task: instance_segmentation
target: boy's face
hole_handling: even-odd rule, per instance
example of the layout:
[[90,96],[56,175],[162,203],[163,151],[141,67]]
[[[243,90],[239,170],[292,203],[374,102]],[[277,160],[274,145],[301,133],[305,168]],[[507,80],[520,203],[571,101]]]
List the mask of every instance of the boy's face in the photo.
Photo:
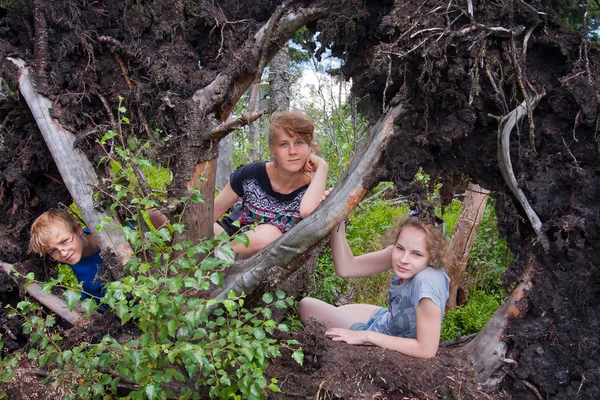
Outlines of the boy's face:
[[75,265],[81,260],[83,251],[83,242],[80,236],[82,232],[81,227],[75,232],[70,232],[61,226],[55,225],[50,228],[50,234],[51,240],[49,241],[46,253],[50,255],[54,260],[71,265]]

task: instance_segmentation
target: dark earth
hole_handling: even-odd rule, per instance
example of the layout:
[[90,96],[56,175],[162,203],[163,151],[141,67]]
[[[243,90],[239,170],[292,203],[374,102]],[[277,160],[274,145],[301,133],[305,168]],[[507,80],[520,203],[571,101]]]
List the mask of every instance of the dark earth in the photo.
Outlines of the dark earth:
[[[518,284],[526,267],[533,267],[532,287],[518,317],[510,320],[503,337],[512,363],[502,367],[506,376],[497,389],[478,387],[472,369],[458,347],[441,348],[434,360],[417,360],[377,348],[349,346],[324,340],[320,328],[313,326],[298,334],[307,357],[303,368],[286,356],[275,361],[267,373],[279,379],[283,398],[445,398],[600,399],[600,243],[599,83],[599,48],[558,25],[549,1],[475,1],[472,20],[463,2],[351,1],[301,2],[329,5],[329,13],[307,28],[319,33],[318,40],[345,63],[339,72],[352,81],[363,112],[375,120],[388,104],[402,102],[411,110],[396,121],[394,133],[374,175],[365,178],[365,187],[386,179],[395,183],[399,192],[417,200],[422,194],[410,185],[419,166],[443,187],[445,202],[467,178],[492,191],[501,228],[516,258],[504,277],[507,290]],[[243,1],[176,0],[168,1],[22,1],[0,1],[0,70],[3,81],[0,106],[0,259],[45,280],[54,273],[46,262],[26,252],[30,222],[49,208],[72,201],[25,103],[17,97],[17,70],[7,56],[20,56],[36,70],[37,89],[52,99],[58,119],[77,135],[77,143],[95,166],[102,154],[94,141],[113,126],[120,95],[131,119],[126,134],[153,141],[153,158],[177,171],[178,147],[196,132],[185,100],[224,70],[234,74],[243,68],[246,42],[273,14],[280,2],[265,0]],[[523,101],[525,94],[546,93],[532,111],[533,119],[524,118],[512,133],[510,147],[513,169],[519,186],[542,222],[549,246],[545,252],[521,207],[508,188],[497,165],[497,121]],[[19,383],[9,387],[14,398],[51,398],[33,375],[34,366],[24,364]],[[0,326],[6,352],[16,351],[26,343],[18,321],[1,315]],[[100,317],[86,336],[72,332],[71,344],[110,332],[113,336],[133,334],[104,321]],[[0,277],[0,302],[14,306],[23,296],[22,289],[3,273]],[[199,153],[212,154],[207,142],[196,143]]]

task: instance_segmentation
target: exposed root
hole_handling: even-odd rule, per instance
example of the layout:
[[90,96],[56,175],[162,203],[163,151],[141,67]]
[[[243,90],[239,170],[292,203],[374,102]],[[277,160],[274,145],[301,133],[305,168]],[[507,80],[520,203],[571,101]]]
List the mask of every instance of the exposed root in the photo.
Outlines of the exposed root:
[[40,0],[35,0],[33,4],[35,36],[34,48],[35,68],[36,72],[45,80],[46,76],[46,67],[48,62],[49,56],[48,34],[47,29],[47,23],[45,18],[43,6],[44,1]]
[[533,392],[538,400],[543,400],[543,398],[540,393],[538,389],[532,384],[526,380],[521,380],[521,383]]
[[[514,174],[510,157],[510,135],[514,127],[527,111],[527,99],[518,106],[501,120],[498,129],[498,138],[497,155],[500,169],[506,183],[523,208],[544,250],[548,252],[549,246],[549,242],[544,232],[542,232],[542,224],[539,218],[530,205],[524,193],[518,186],[516,178]],[[535,107],[546,92],[542,92],[534,97],[529,103]]]

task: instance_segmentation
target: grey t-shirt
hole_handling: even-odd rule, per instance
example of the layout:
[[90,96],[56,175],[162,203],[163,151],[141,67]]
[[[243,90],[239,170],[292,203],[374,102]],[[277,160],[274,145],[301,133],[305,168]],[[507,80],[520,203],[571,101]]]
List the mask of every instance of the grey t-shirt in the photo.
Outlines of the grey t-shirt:
[[435,304],[439,306],[442,312],[442,320],[443,320],[446,302],[449,296],[449,285],[450,281],[446,273],[442,270],[435,269],[427,267],[417,274],[408,282],[401,284],[400,279],[395,275],[392,277],[388,294],[388,299],[389,307],[388,312],[382,314],[373,321],[368,330],[399,337],[412,338],[416,338],[416,308],[422,298],[430,298]]

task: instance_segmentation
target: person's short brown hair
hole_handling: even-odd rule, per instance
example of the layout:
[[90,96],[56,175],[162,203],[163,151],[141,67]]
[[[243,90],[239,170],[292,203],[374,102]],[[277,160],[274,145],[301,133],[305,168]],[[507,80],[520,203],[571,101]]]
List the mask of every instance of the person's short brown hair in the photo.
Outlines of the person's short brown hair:
[[268,145],[270,150],[274,146],[279,132],[283,132],[290,137],[296,135],[309,144],[310,148],[318,151],[318,148],[314,142],[314,124],[306,115],[299,111],[284,111],[273,113],[271,117],[268,135]]
[[51,227],[57,225],[69,233],[75,233],[79,226],[78,222],[75,219],[67,210],[59,209],[54,209],[47,211],[38,217],[31,226],[29,247],[30,251],[35,252],[41,256],[45,256],[48,249],[48,244],[53,238],[50,237]]
[[441,226],[436,226],[417,216],[408,216],[401,221],[398,227],[397,233],[395,235],[395,241],[397,241],[399,236],[403,229],[410,226],[418,229],[425,233],[427,249],[430,257],[429,266],[435,269],[445,269],[447,262],[447,252],[448,244]]

